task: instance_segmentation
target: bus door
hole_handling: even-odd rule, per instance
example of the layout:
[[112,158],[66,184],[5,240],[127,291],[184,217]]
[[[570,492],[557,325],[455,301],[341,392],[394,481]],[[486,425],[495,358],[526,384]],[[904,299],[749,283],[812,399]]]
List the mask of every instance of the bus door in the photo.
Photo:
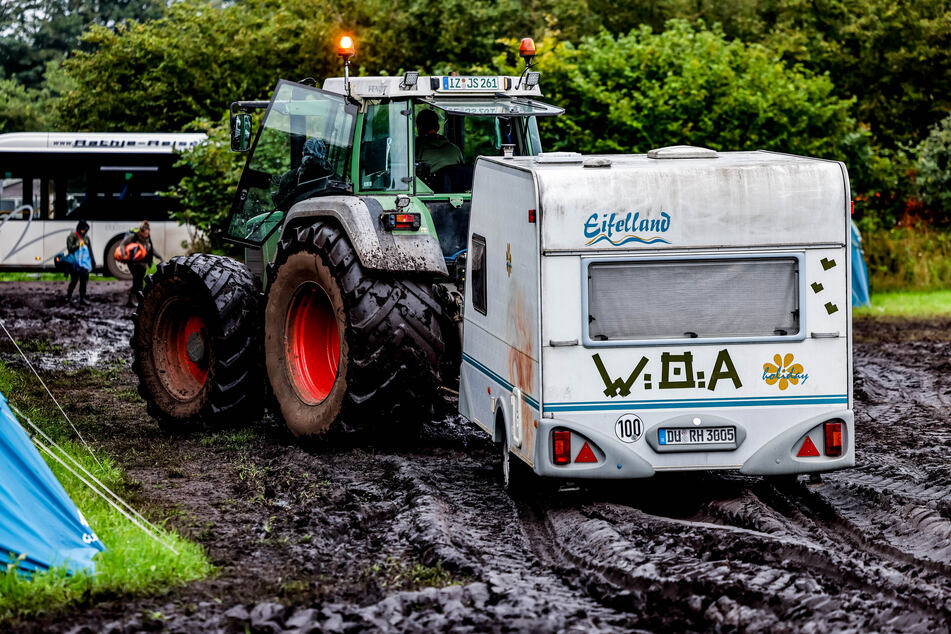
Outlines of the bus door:
[[[49,265],[44,248],[45,220],[55,194],[55,183],[46,175],[31,167],[27,161],[19,161],[7,154],[4,158],[4,165],[0,165],[0,215],[0,266],[29,268]],[[65,235],[63,239],[62,251],[65,247]]]

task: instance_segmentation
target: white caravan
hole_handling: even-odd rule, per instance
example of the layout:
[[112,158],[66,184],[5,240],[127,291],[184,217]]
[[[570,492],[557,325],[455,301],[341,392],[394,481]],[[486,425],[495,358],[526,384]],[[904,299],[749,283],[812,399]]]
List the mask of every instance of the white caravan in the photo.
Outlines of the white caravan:
[[187,254],[196,229],[173,222],[168,215],[174,203],[160,194],[179,181],[184,172],[174,167],[178,152],[204,142],[205,134],[179,133],[41,133],[0,133],[0,270],[52,271],[54,255],[65,250],[67,237],[75,228],[80,218],[89,221],[95,268],[120,278],[130,277],[127,267],[111,257],[115,247],[129,229],[149,219],[154,249],[165,258]]
[[746,474],[773,475],[828,471],[855,465],[855,442],[852,391],[849,236],[850,187],[843,163],[768,152],[720,152],[678,145],[641,155],[585,156],[573,153],[544,154],[534,157],[480,158],[475,171],[469,236],[459,411],[503,444],[503,473],[512,453],[541,475],[574,479],[647,477],[661,471],[731,469]]

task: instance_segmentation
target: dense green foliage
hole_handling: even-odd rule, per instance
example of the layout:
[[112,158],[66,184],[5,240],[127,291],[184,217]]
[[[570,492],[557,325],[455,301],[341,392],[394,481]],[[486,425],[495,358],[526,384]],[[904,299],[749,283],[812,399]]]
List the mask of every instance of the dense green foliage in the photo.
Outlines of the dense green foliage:
[[945,230],[937,230],[926,225],[920,225],[913,227],[903,227],[864,233],[862,246],[868,267],[871,289],[876,292],[907,290],[933,290],[951,287],[951,233]]
[[93,25],[113,26],[128,20],[143,21],[160,16],[165,6],[164,0],[4,0],[0,7],[0,77],[12,78],[27,88],[36,89],[43,83],[48,63],[61,61],[68,52],[80,45],[80,37],[86,29]]
[[175,219],[198,228],[208,246],[216,250],[223,248],[221,228],[225,223],[246,157],[230,150],[229,117],[225,116],[217,125],[205,119],[198,121],[191,128],[209,135],[208,141],[189,150],[184,154],[178,165],[190,167],[190,172],[170,193],[182,202],[182,209],[173,214]]
[[945,222],[951,221],[951,115],[934,126],[929,135],[922,143],[918,150],[919,157],[917,179],[924,202]]
[[616,38],[605,32],[574,45],[545,40],[540,60],[549,100],[566,106],[569,115],[546,121],[543,136],[547,147],[592,152],[645,152],[654,147],[677,144],[700,145],[722,150],[767,149],[841,159],[848,158],[865,139],[850,114],[851,100],[836,98],[831,80],[797,67],[788,67],[774,54],[761,46],[726,40],[721,31],[677,20],[669,22],[664,31],[656,35],[646,26]]

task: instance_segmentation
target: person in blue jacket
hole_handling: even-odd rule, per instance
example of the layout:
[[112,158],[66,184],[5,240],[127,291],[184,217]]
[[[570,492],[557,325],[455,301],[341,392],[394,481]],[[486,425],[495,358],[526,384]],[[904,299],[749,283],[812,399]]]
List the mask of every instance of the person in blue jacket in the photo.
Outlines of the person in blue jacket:
[[66,301],[72,304],[72,296],[78,282],[79,288],[79,304],[85,306],[91,305],[86,296],[89,275],[93,267],[91,243],[88,234],[90,226],[86,220],[79,220],[75,231],[67,237],[67,249],[71,262],[71,267],[69,271],[70,279],[66,295]]

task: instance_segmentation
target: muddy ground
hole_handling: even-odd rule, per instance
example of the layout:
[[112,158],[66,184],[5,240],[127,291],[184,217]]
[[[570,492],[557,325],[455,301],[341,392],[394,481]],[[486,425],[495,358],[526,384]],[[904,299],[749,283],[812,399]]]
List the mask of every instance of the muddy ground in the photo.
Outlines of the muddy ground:
[[[652,480],[564,491],[546,489],[514,500],[499,490],[495,474],[496,452],[484,435],[452,415],[453,397],[447,396],[434,420],[425,425],[421,442],[400,447],[339,439],[306,446],[293,442],[274,419],[250,430],[203,431],[167,436],[147,417],[128,367],[129,311],[122,307],[124,284],[91,283],[93,306],[83,311],[61,303],[62,283],[1,283],[0,317],[28,347],[84,435],[113,455],[141,485],[137,502],[155,520],[170,516],[169,524],[203,545],[220,572],[214,578],[148,598],[120,597],[15,628],[24,631],[408,631],[535,631],[948,632],[951,615],[951,320],[912,322],[857,321],[854,348],[858,467],[822,477],[822,484],[779,483],[727,473],[658,476]],[[18,364],[10,345],[0,344],[0,359]]]

